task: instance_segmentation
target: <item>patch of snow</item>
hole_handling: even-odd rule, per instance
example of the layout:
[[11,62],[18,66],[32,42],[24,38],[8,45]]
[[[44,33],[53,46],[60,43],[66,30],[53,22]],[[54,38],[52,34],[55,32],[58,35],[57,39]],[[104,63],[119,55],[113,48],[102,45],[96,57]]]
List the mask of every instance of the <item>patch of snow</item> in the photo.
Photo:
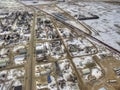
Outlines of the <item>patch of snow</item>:
[[92,69],[92,71],[91,75],[96,77],[98,79],[102,76],[102,72],[97,68],[93,68],[95,69]]
[[[99,15],[99,19],[89,20],[80,21],[81,23],[83,22],[88,25],[95,30],[95,32],[99,33],[99,35],[94,34],[94,32],[91,34],[95,37],[109,45],[119,50],[120,50],[120,45],[118,44],[120,41],[120,34],[118,33],[120,29],[120,28],[115,26],[116,25],[120,26],[119,25],[120,21],[119,16],[120,18],[120,6],[118,5],[114,5],[109,3],[99,2],[81,2],[74,4],[70,4],[64,3],[58,4],[58,6],[66,11],[73,16],[76,14],[83,13],[81,14],[85,15],[87,14],[83,12],[85,12],[97,15],[98,17]],[[72,25],[74,25],[73,23]],[[78,26],[77,24],[76,26]]]
[[32,0],[30,1],[26,1],[22,0],[21,2],[27,5],[35,5],[48,4],[52,4],[54,2],[52,1],[36,1]]

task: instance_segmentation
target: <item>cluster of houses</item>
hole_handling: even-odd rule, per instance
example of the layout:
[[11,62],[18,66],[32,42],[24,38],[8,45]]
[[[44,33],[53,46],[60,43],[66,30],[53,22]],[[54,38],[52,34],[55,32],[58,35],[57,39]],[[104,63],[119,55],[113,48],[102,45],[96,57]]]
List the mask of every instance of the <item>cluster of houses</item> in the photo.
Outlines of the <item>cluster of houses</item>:
[[[97,63],[93,55],[95,54],[101,58],[102,60],[106,55],[110,55],[112,54],[105,49],[107,48],[98,48],[101,47],[96,45],[98,49],[98,54],[96,54],[96,49],[95,45],[90,41],[83,36],[84,35],[78,36],[75,31],[64,27],[64,25],[62,26],[61,24],[57,26],[57,24],[53,23],[51,18],[46,18],[46,16],[40,17],[39,18],[39,14],[36,18],[35,27],[35,31],[37,40],[34,44],[35,44],[35,52],[32,53],[36,55],[35,71],[35,75],[36,89],[39,90],[80,90],[79,85],[78,79],[75,71],[77,70],[82,79],[84,83],[87,83],[91,85],[102,78],[104,73],[102,68],[101,68],[100,64]],[[0,18],[0,66],[1,70],[5,67],[11,65],[11,67],[6,67],[8,68],[12,68],[20,66],[24,66],[21,64],[27,65],[27,63],[25,63],[28,58],[30,54],[28,45],[30,40],[30,38],[34,38],[35,37],[30,37],[32,33],[31,32],[31,27],[34,25],[33,20],[33,14],[32,12],[22,11],[17,11],[15,12],[7,13],[6,12],[4,17]],[[23,88],[23,82],[25,74],[25,68],[15,68],[17,69],[12,69],[0,71],[0,90],[22,90]],[[67,20],[67,17],[63,17],[61,13],[53,13],[55,17],[57,17],[64,20]],[[120,76],[120,67],[113,69],[118,76]],[[71,57],[73,62],[73,63],[68,59],[67,58],[67,53],[70,59]],[[100,90],[106,90],[104,87],[99,89]],[[108,82],[117,82],[114,80],[112,80]],[[74,67],[71,65],[75,65],[76,68],[72,68]],[[56,7],[55,10],[57,10]]]
[[50,49],[51,53],[50,53],[52,57],[57,58],[55,59],[64,58],[66,56],[65,49],[63,45],[61,40],[57,41],[59,40],[55,41],[52,41],[50,44]]
[[36,32],[36,36],[38,40],[42,40],[40,39],[45,40],[49,40],[58,39],[59,37],[59,35],[58,35],[52,22],[49,18],[37,18],[37,25],[36,29],[37,27]]
[[41,43],[37,43],[36,46],[36,60],[39,62],[44,61],[48,61],[48,58],[49,56],[54,58],[57,59],[61,57],[65,57],[65,54],[64,47],[60,39],[59,34],[58,34],[56,29],[53,23],[50,18],[41,17],[37,16],[36,29],[36,37],[39,42],[40,39]]
[[113,68],[113,69],[118,77],[119,75],[120,77],[120,67],[115,67],[117,68]]
[[71,31],[70,29],[66,28],[59,28],[59,32],[61,36],[65,39],[70,38],[77,37],[77,34],[76,33]]
[[26,63],[27,53],[27,48],[23,45],[24,46],[20,45],[17,45],[12,48],[2,48],[0,51],[0,68],[1,68],[11,65],[15,64],[16,65],[20,64],[24,64],[25,61]]
[[86,39],[82,38],[78,37],[80,38],[71,38],[63,40],[66,42],[66,45],[72,57],[73,56],[78,56],[91,55],[95,53],[96,51],[96,49],[91,42],[90,42]]
[[10,56],[9,58],[10,52],[9,48],[2,48],[0,51],[0,68],[7,67],[5,66],[9,65],[10,61]]
[[23,77],[24,79],[24,74],[25,72],[23,68],[19,68],[17,69],[13,69],[0,71],[0,90],[22,90],[23,84],[23,79],[19,79]]
[[49,49],[48,42],[44,42],[46,43],[37,43],[36,46],[36,61],[39,62],[47,62],[48,60],[49,53]]
[[36,86],[37,90],[40,89],[41,89],[45,90],[43,89],[47,88],[47,90],[51,89],[52,90],[57,90],[56,82],[54,74],[54,64],[52,63],[45,63],[47,64],[37,65],[36,64],[35,71],[35,76],[40,78],[36,80]]
[[75,63],[76,67],[78,70],[80,74],[81,76],[82,74],[83,81],[90,83],[93,83],[100,79],[103,75],[103,71],[101,67],[95,62],[94,57],[87,56],[85,57],[77,58],[73,58],[73,62]]
[[49,57],[51,57],[55,59],[64,58],[66,55],[63,44],[62,43],[62,42],[57,40],[57,41],[46,42],[42,43],[37,43],[36,46],[36,61],[39,62],[45,62],[49,61],[49,59],[48,61]]
[[77,78],[75,74],[75,72],[74,72],[69,60],[67,59],[62,60],[58,61],[58,66],[60,70],[59,69],[59,73],[60,73],[58,78],[57,79],[59,87],[60,90],[67,90],[65,89],[71,90],[69,89],[75,90],[79,90]]
[[14,64],[24,64],[26,62],[27,56],[27,47],[26,47],[23,45],[18,45],[14,47],[13,50]]
[[17,11],[18,12],[13,12],[9,14],[3,18],[1,18],[0,23],[0,36],[1,36],[0,40],[1,44],[0,43],[1,47],[4,46],[9,45],[13,45],[19,43],[24,43],[28,41],[30,37],[30,31],[32,19],[33,16],[32,13],[29,13],[25,11],[21,12]]
[[[27,51],[26,47],[18,45],[20,44],[27,45],[28,42],[30,37],[30,33],[31,25],[33,17],[33,16],[32,12],[22,11],[16,11],[14,12],[8,13],[8,14],[1,18],[0,19],[0,67],[5,67],[10,63],[20,64],[24,63],[24,61],[26,58]],[[14,60],[14,62],[12,62],[10,61]]]
[[39,89],[43,90],[47,88],[47,90],[63,90],[68,89],[79,90],[77,78],[75,75],[75,74],[72,68],[69,60],[67,59],[63,60],[62,60],[51,63],[44,64],[40,65],[36,65],[35,73],[36,77],[40,77],[41,78],[37,79],[36,84],[37,89]]
[[97,50],[96,49],[92,42],[91,42],[85,38],[81,36],[78,36],[77,33],[67,28],[64,28],[64,26],[62,27],[59,25],[58,24],[59,29],[58,27],[58,31],[60,35],[64,40],[63,40],[69,52],[72,57],[77,56],[82,56],[95,54]]

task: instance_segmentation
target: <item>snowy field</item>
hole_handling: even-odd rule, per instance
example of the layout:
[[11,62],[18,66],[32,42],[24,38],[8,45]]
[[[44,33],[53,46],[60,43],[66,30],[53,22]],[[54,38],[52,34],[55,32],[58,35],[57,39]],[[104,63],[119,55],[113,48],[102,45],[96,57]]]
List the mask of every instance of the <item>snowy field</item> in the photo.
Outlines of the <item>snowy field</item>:
[[119,50],[120,50],[120,17],[119,19],[120,15],[120,6],[118,5],[107,3],[101,2],[79,2],[79,3],[71,5],[60,3],[62,4],[58,4],[59,7],[64,9],[66,11],[73,16],[79,14],[77,13],[82,14],[84,14],[82,15],[90,13],[96,15],[100,16],[99,17],[99,19],[85,20],[81,22],[83,22],[91,27],[96,30],[97,33],[100,33],[98,34],[93,34],[95,33],[91,34],[100,40],[113,47]]
[[27,5],[36,5],[47,4],[51,4],[55,2],[53,1],[49,1],[45,0],[47,1],[41,0],[21,0],[21,2]]

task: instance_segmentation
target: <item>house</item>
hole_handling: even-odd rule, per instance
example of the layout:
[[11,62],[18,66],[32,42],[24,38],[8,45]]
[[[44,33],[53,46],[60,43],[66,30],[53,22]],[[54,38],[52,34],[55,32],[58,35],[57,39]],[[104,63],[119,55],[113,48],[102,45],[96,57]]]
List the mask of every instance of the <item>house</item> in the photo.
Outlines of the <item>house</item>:
[[25,48],[21,48],[23,49],[19,49],[17,52],[21,55],[22,54],[27,54],[27,50]]
[[7,66],[8,62],[9,62],[9,58],[1,58],[0,63],[0,67],[4,67]]
[[90,69],[88,68],[82,70],[83,75],[91,74],[90,73]]
[[41,56],[37,55],[36,60],[38,62],[47,62],[48,61],[48,57],[44,55],[39,55]]
[[18,55],[14,57],[14,60],[15,64],[19,64],[24,62],[26,57],[25,55]]

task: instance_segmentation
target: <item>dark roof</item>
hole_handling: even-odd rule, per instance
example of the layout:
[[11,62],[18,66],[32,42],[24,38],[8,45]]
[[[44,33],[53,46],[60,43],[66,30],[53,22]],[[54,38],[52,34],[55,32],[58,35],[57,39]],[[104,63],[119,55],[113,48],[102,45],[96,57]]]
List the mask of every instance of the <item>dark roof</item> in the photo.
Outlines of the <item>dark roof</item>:
[[13,89],[16,90],[22,90],[22,85],[21,86],[17,86]]

